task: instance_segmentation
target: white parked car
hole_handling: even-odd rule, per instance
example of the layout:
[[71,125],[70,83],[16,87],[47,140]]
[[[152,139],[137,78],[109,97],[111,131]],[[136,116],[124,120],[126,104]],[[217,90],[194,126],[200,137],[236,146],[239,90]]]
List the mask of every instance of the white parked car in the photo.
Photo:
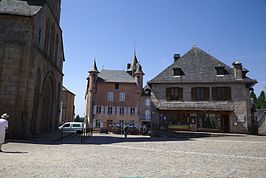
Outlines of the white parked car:
[[79,122],[67,122],[57,128],[60,129],[58,130],[64,133],[66,132],[71,133],[81,134],[83,129],[83,123]]

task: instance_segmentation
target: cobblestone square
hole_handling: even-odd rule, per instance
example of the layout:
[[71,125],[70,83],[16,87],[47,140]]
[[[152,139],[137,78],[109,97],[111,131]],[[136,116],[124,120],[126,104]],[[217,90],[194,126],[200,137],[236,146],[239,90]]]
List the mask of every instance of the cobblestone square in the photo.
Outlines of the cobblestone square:
[[37,141],[25,142],[11,141],[3,146],[4,153],[0,153],[0,177],[6,178],[19,177],[122,177],[139,178],[146,177],[161,177],[168,178],[183,177],[187,178],[194,177],[231,177],[266,178],[266,137],[253,136],[241,137],[227,137],[181,138],[150,138],[146,136],[135,136],[131,135],[125,140],[123,136],[111,134],[106,135],[94,134],[94,136],[86,139],[84,143],[80,144],[80,139],[76,137],[65,140],[63,144],[59,142],[52,142],[44,139]]

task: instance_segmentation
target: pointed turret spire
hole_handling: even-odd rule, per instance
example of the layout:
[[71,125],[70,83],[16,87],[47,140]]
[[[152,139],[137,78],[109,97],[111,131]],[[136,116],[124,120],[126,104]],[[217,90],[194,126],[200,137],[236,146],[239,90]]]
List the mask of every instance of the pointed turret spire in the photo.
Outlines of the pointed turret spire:
[[135,51],[134,50],[134,55],[129,68],[127,71],[130,71],[134,73],[136,69],[136,66],[138,62]]
[[134,75],[138,74],[145,75],[143,71],[142,72],[142,67],[138,62],[136,66],[136,70],[134,74]]
[[96,61],[95,58],[91,69],[89,72],[90,73],[99,73],[98,69],[97,68]]

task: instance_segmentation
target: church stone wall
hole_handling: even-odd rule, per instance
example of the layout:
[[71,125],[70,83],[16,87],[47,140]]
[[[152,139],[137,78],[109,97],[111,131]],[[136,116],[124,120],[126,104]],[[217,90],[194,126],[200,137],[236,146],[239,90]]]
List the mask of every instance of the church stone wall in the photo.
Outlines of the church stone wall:
[[[56,130],[59,117],[59,102],[62,83],[62,68],[64,57],[63,51],[61,30],[56,20],[50,12],[46,3],[41,10],[36,15],[31,17],[5,14],[0,14],[0,100],[0,113],[7,112],[10,116],[8,135],[13,138],[22,138],[48,131]],[[46,34],[46,19],[49,19],[51,24],[54,24],[54,30],[55,36],[53,42],[54,49],[57,47],[57,55],[52,56],[45,53],[44,49]],[[50,98],[50,106],[47,106],[47,94]],[[58,38],[57,45],[55,39],[57,34]],[[47,113],[49,110],[49,116]]]

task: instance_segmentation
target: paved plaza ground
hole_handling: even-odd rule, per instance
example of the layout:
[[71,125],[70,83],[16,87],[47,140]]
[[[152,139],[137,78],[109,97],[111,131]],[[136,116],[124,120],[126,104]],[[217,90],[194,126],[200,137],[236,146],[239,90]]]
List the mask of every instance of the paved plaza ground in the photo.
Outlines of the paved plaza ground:
[[94,136],[87,138],[84,143],[80,144],[80,138],[74,137],[65,140],[63,144],[57,141],[46,138],[29,142],[25,141],[11,141],[3,146],[4,153],[0,153],[0,178],[25,177],[123,177],[127,178],[158,177],[170,178],[181,177],[189,178],[192,177],[213,177],[234,178],[238,177],[259,178],[266,178],[266,137],[260,136],[232,137],[213,137],[191,138],[187,137],[181,138],[150,138],[147,136],[130,136],[125,140],[122,135],[116,135],[112,134],[104,135],[94,134]]

